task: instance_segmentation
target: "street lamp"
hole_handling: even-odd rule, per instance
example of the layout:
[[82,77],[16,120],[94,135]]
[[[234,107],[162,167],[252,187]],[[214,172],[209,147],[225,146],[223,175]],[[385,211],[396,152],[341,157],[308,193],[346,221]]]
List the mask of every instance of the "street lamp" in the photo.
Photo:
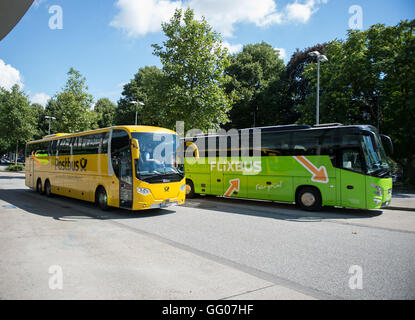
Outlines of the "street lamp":
[[313,51],[308,54],[309,56],[316,57],[317,59],[318,68],[317,69],[317,93],[316,112],[316,125],[319,125],[319,83],[320,65],[320,61],[323,62],[329,61],[328,60],[328,58],[324,55],[317,51]]
[[[143,102],[132,100],[134,101],[130,101],[131,104],[135,104],[136,105],[135,120],[135,125],[137,125],[137,108],[139,104],[144,107],[145,104]],[[142,114],[142,123],[143,121],[143,112]]]
[[50,135],[50,132],[51,120],[56,120],[56,118],[51,116],[45,116],[45,119],[49,119],[49,122],[48,135]]

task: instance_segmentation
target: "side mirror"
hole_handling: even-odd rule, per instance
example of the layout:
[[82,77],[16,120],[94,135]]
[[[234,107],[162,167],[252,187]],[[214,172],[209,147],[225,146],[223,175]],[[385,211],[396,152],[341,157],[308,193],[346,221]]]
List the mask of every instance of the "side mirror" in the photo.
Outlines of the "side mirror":
[[394,151],[393,144],[391,138],[388,136],[382,134],[380,135],[382,142],[382,143],[385,147],[386,151],[388,155],[392,155]]
[[139,159],[140,155],[140,151],[139,144],[137,139],[131,139],[131,146],[132,158],[135,159]]
[[187,140],[186,145],[187,147],[191,147],[193,149],[194,153],[196,159],[199,159],[199,150],[196,144],[192,142],[188,141]]

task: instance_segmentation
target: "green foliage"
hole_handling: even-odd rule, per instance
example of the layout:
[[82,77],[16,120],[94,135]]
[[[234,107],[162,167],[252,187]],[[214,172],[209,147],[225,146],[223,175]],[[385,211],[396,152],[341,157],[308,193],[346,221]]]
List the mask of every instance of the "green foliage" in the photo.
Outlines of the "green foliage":
[[[304,106],[306,99],[312,92],[312,87],[309,79],[305,78],[304,71],[307,65],[314,62],[314,58],[308,55],[310,52],[315,51],[324,52],[327,45],[327,43],[323,43],[312,46],[301,51],[297,49],[297,50],[292,56],[285,69],[285,78],[288,82],[288,87],[285,98],[286,98],[286,110],[290,117],[288,123],[294,123],[299,117],[301,111],[302,117],[302,121],[305,121],[303,117],[310,116],[314,116],[309,114],[305,115],[302,106]],[[308,123],[314,123],[311,118],[306,121]]]
[[96,103],[94,109],[95,114],[96,112],[97,124],[99,128],[102,128],[110,127],[114,124],[114,120],[116,109],[116,105],[107,98],[100,98]]
[[283,78],[284,72],[284,64],[277,51],[269,44],[264,42],[257,44],[252,44],[244,46],[242,52],[232,56],[230,66],[225,70],[231,79],[225,86],[228,93],[235,92],[238,98],[232,107],[230,114],[231,123],[228,127],[240,128],[251,127],[254,123],[254,117],[256,126],[272,125],[273,124],[284,122],[281,118],[279,112],[284,109],[284,93],[286,89],[286,82]]
[[57,119],[52,122],[51,133],[55,132],[77,132],[97,128],[97,114],[91,110],[91,106],[93,99],[91,95],[87,93],[86,79],[77,70],[70,68],[68,75],[68,79],[62,91],[49,100],[44,113]]
[[185,121],[185,129],[196,128],[204,130],[212,128],[219,128],[219,126],[228,122],[228,115],[232,102],[232,96],[225,93],[223,86],[230,78],[224,74],[225,68],[229,66],[228,50],[223,47],[220,35],[211,28],[203,17],[200,21],[194,18],[194,13],[190,8],[184,12],[178,9],[169,23],[163,23],[162,28],[167,39],[162,46],[153,43],[154,54],[159,57],[163,66],[163,76],[157,79],[159,84],[152,96],[154,106],[157,102],[159,124],[174,129],[176,121]]
[[46,135],[48,134],[48,126],[49,124],[47,119],[45,119],[45,110],[42,105],[36,103],[31,105],[31,108],[35,119],[36,125],[36,133],[34,134],[34,138],[35,140],[40,139]]
[[[163,122],[160,116],[160,109],[162,106],[162,102],[159,98],[159,92],[163,92],[163,72],[155,66],[147,66],[143,68],[140,68],[131,81],[124,86],[122,94],[123,97],[118,101],[118,105],[115,117],[115,123],[120,125],[125,124],[134,124],[136,111],[137,111],[137,124],[162,126]],[[145,104],[143,108],[142,104],[132,103],[132,101],[141,102]]]
[[10,165],[5,169],[8,171],[12,171],[17,172],[22,171],[26,168],[24,167],[26,166],[19,164],[15,165]]
[[34,114],[30,106],[28,98],[20,89],[18,85],[14,85],[10,91],[0,88],[0,146],[9,150],[13,150],[17,153],[19,150],[19,146],[22,147],[29,139],[30,141],[36,132],[35,125],[35,119]]
[[[394,159],[403,165],[406,176],[415,181],[415,146],[413,142],[415,138],[415,128],[413,124],[415,120],[415,38],[414,34],[415,20],[410,21],[403,21],[396,26],[386,27],[381,24],[374,25],[366,31],[349,31],[347,41],[336,40],[329,43],[322,52],[327,55],[329,61],[321,64],[320,75],[320,116],[321,122],[339,122],[345,124],[369,124],[380,127],[381,132],[391,136],[395,146]],[[306,65],[304,74],[313,88],[311,93],[306,97],[304,105],[298,107],[301,114],[299,122],[312,124],[315,120],[316,82],[316,63]]]

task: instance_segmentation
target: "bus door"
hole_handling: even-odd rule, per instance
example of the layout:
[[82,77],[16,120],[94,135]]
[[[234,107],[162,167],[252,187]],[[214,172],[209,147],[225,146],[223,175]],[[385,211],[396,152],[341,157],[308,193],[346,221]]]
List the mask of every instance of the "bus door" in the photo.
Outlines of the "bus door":
[[127,132],[123,130],[114,130],[112,134],[111,143],[111,160],[113,169],[115,174],[119,180],[119,204],[121,208],[131,209],[133,202],[133,181],[132,158],[130,146],[130,140]]
[[345,148],[341,150],[341,167],[340,174],[341,206],[356,208],[366,208],[366,201],[365,197],[366,193],[366,178],[364,174],[363,159],[361,152],[358,147],[354,148]]
[[224,192],[223,189],[224,180],[223,169],[223,163],[219,163],[219,158],[217,158],[216,162],[213,162],[209,164],[210,169],[211,187],[210,193],[214,195],[222,196]]

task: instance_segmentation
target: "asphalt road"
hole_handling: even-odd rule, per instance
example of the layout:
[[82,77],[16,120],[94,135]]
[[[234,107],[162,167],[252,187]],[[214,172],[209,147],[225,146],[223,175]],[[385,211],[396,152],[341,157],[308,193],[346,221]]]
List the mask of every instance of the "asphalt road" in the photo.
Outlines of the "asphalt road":
[[362,211],[330,208],[318,213],[303,212],[290,205],[209,197],[201,197],[188,201],[185,206],[153,211],[133,212],[116,209],[109,212],[101,212],[91,204],[62,197],[46,198],[26,188],[22,174],[0,173],[0,299],[415,299],[415,212],[407,210]]

